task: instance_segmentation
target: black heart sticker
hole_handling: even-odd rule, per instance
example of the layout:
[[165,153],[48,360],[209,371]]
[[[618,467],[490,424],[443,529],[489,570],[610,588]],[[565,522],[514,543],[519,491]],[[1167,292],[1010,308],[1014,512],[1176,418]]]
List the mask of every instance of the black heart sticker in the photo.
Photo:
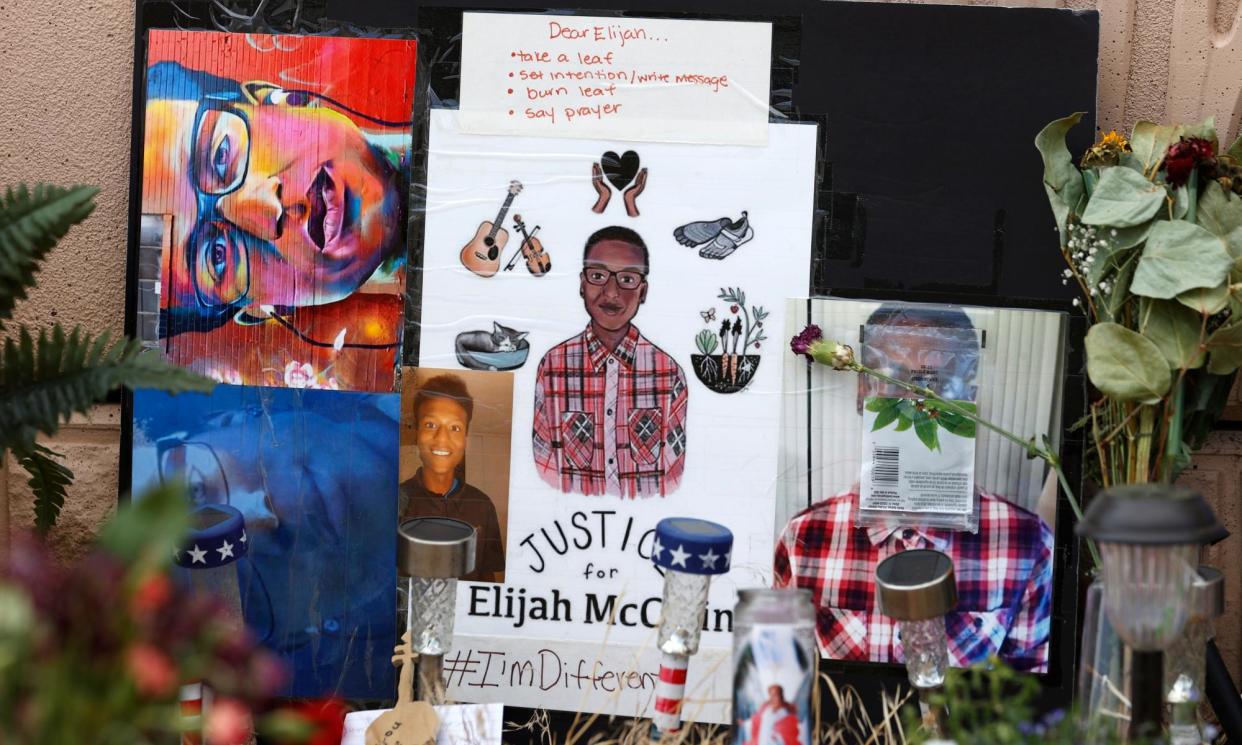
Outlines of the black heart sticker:
[[607,151],[602,156],[600,162],[604,175],[617,191],[622,191],[636,176],[640,168],[640,158],[636,152],[630,150],[619,156],[614,151]]

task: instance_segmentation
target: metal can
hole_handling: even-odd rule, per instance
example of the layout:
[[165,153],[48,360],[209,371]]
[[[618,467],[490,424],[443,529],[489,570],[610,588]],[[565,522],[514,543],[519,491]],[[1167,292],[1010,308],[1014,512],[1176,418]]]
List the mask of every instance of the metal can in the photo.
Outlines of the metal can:
[[809,589],[741,589],[734,614],[733,681],[733,745],[811,745],[814,739],[812,698],[818,666],[815,632],[816,616]]

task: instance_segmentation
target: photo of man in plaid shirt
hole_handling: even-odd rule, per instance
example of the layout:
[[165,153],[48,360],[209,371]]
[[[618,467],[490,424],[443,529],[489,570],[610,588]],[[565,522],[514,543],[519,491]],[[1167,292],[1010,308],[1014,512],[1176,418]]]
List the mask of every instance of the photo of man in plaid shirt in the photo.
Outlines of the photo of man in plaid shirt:
[[[957,608],[945,617],[951,664],[964,667],[996,655],[1018,671],[1047,672],[1053,573],[1053,533],[1039,516],[1004,499],[978,489],[979,528],[975,533],[910,525],[858,526],[859,486],[854,486],[795,515],[784,529],[774,552],[774,586],[810,589],[817,612],[817,635],[822,654],[832,659],[900,663],[904,661],[895,621],[879,612],[873,587],[877,563],[899,551],[926,548],[945,552],[953,561],[958,593]],[[875,312],[869,322],[924,327],[972,328],[964,312],[905,308],[898,312],[886,305]],[[867,367],[918,369],[922,350],[912,348],[909,335],[902,348],[885,349],[882,340],[865,345],[863,362]],[[867,375],[859,375],[859,401],[874,393],[875,383]],[[970,336],[963,337],[961,353],[979,355],[978,343]],[[869,351],[881,359],[866,359]]]
[[585,244],[579,291],[591,320],[584,331],[549,349],[538,366],[534,400],[533,453],[536,467],[544,481],[564,492],[592,495],[614,494],[627,498],[662,496],[676,490],[684,469],[688,391],[684,372],[673,358],[646,339],[632,322],[648,291],[649,254],[643,239],[631,229],[613,226],[594,232]]

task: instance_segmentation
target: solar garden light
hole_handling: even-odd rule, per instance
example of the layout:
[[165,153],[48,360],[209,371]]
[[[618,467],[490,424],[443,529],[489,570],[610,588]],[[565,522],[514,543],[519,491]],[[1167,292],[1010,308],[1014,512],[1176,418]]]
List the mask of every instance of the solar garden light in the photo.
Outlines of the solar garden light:
[[652,555],[653,564],[664,570],[664,584],[657,644],[662,654],[659,677],[655,694],[655,712],[652,717],[654,730],[653,739],[658,739],[660,733],[671,733],[680,729],[688,658],[698,652],[705,617],[711,576],[728,572],[733,541],[732,532],[720,524],[700,519],[675,517],[661,520],[656,527]]
[[1167,650],[1169,662],[1165,671],[1165,684],[1171,745],[1199,745],[1212,739],[1205,736],[1197,713],[1205,691],[1207,643],[1214,637],[1214,620],[1223,615],[1225,598],[1223,573],[1216,568],[1200,565],[1192,585],[1189,615],[1182,633]]
[[[239,510],[226,504],[211,504],[198,507],[190,513],[190,532],[174,554],[173,579],[192,593],[209,595],[222,602],[239,631],[244,625],[237,571],[237,561],[247,554],[248,543],[243,516]],[[184,731],[182,743],[201,742],[201,729],[210,702],[211,692],[202,681],[191,681],[180,688],[180,702]]]
[[1163,651],[1179,637],[1190,614],[1199,548],[1228,536],[1201,495],[1187,488],[1155,484],[1113,486],[1094,497],[1077,529],[1077,534],[1098,542],[1104,583],[1104,608],[1110,624],[1131,652],[1131,714],[1128,737],[1133,740],[1160,732],[1164,704]]
[[401,599],[406,631],[414,652],[419,655],[418,699],[437,704],[441,689],[442,656],[451,648],[456,600],[457,581],[474,571],[477,535],[474,526],[462,521],[440,517],[423,517],[404,520],[398,528],[397,566]]
[[952,560],[944,553],[932,550],[918,549],[894,554],[880,563],[876,570],[877,596],[880,612],[896,619],[909,679],[918,692],[924,726],[934,737],[943,736],[942,713],[931,704],[930,695],[943,687],[948,665],[948,652],[944,616],[957,605],[957,592]]

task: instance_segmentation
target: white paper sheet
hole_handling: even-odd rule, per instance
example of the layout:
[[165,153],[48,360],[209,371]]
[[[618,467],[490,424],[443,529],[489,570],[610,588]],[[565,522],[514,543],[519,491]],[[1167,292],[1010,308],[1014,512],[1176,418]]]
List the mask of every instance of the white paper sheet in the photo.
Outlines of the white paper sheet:
[[[633,144],[649,175],[636,218],[627,215],[616,192],[601,215],[593,212],[592,166],[606,150],[625,150],[607,141],[472,136],[461,133],[456,112],[434,111],[431,119],[420,355],[420,366],[457,367],[455,340],[461,332],[492,329],[495,322],[525,333],[530,356],[515,373],[506,585],[460,585],[456,631],[460,645],[445,658],[446,677],[454,654],[475,650],[470,675],[480,676],[487,662],[478,653],[483,647],[538,664],[540,649],[551,649],[574,663],[561,672],[596,675],[595,670],[658,672],[654,644],[663,580],[651,563],[652,531],[661,517],[696,516],[725,524],[735,535],[731,572],[712,583],[703,649],[727,650],[737,589],[770,584],[774,525],[786,297],[807,292],[816,129],[807,125],[771,125],[767,148]],[[541,479],[532,459],[535,371],[548,349],[583,331],[589,320],[579,293],[584,244],[593,231],[613,224],[638,231],[650,249],[648,292],[633,321],[643,335],[681,365],[688,387],[684,476],[668,496],[631,499],[560,492]],[[486,279],[465,269],[458,255],[481,221],[493,220],[514,179],[523,185],[504,224],[511,229],[513,213],[538,233],[552,261],[552,272],[536,278],[521,264]],[[764,307],[764,339],[747,352],[758,359],[751,381],[741,392],[717,393],[695,374],[696,336],[705,331],[715,339],[722,321],[747,317],[750,332],[758,331],[755,305]],[[586,691],[563,675],[555,686],[517,686],[506,691],[506,703],[627,714],[643,713],[652,688]],[[682,246],[673,231],[694,221],[736,220],[745,210],[751,235],[720,260],[709,245]],[[701,712],[703,721],[727,720],[728,664],[716,667],[704,690],[715,691]],[[467,701],[495,700],[496,690],[452,679],[451,695]],[[717,297],[729,288],[745,290],[745,311]],[[513,659],[493,657],[500,679],[510,680]],[[521,240],[514,232],[501,256],[505,262]],[[709,669],[696,658],[690,665],[692,679]]]
[[492,13],[463,14],[460,121],[463,131],[472,133],[763,146],[767,143],[771,34],[770,23]]

